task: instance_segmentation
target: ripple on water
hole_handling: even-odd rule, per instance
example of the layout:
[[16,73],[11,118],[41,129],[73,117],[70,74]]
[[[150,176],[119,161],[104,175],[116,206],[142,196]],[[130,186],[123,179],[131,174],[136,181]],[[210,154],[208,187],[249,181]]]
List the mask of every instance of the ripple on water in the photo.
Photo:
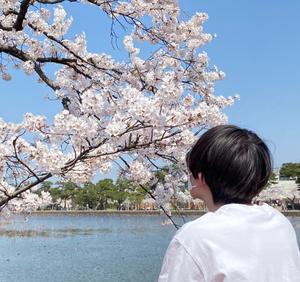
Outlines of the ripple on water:
[[48,229],[36,230],[32,229],[24,230],[14,230],[16,229],[10,230],[0,229],[0,236],[5,237],[9,237],[13,238],[18,237],[52,237],[61,238],[71,236],[77,236],[94,235],[106,233],[110,233],[113,231],[112,230],[108,228],[86,229],[72,228],[68,228],[70,229]]

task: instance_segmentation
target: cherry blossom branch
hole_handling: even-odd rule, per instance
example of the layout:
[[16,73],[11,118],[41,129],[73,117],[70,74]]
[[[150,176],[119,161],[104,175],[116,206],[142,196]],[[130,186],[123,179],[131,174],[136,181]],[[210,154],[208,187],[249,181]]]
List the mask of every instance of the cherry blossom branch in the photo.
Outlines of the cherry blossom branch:
[[[159,207],[168,218],[177,230],[178,229],[181,227],[181,226],[176,223],[175,222],[172,217],[161,204]],[[144,185],[140,184],[139,185],[152,199],[156,201],[157,200],[156,198],[151,191],[148,190]],[[120,158],[124,163],[127,167],[129,169],[130,169],[130,165],[121,157]]]
[[36,72],[39,76],[48,86],[54,90],[58,90],[59,88],[59,87],[55,85],[54,81],[53,81],[47,77],[41,68],[37,63],[35,63],[33,59],[24,52],[16,48],[12,47],[1,47],[0,45],[0,53],[3,52],[13,56],[23,61],[24,62],[29,61],[33,61],[34,63],[34,68]]
[[[123,162],[122,166],[128,169],[126,175],[136,182],[144,184],[151,180],[160,160],[165,165],[175,164],[181,172],[167,175],[163,183],[158,183],[156,189],[157,202],[167,209],[167,201],[180,189],[183,178],[181,174],[185,169],[182,161],[187,150],[195,140],[195,133],[200,128],[207,127],[226,122],[226,117],[222,111],[224,107],[233,103],[233,99],[214,95],[214,82],[225,76],[219,71],[208,67],[209,58],[205,52],[199,54],[197,50],[213,38],[208,34],[203,33],[203,24],[207,18],[206,14],[198,13],[185,22],[180,16],[180,9],[176,1],[150,1],[88,0],[96,9],[101,8],[111,20],[111,36],[118,36],[113,29],[116,22],[127,32],[127,27],[132,28],[124,38],[123,42],[129,61],[118,61],[106,54],[89,52],[88,43],[83,33],[75,37],[67,31],[73,21],[61,3],[68,0],[20,0],[20,2],[7,1],[1,5],[0,71],[3,79],[7,81],[11,79],[10,71],[12,67],[21,68],[28,75],[37,74],[40,80],[46,84],[63,104],[63,110],[53,117],[53,124],[48,124],[45,117],[30,114],[26,114],[21,124],[9,124],[0,119],[0,179],[10,195],[25,188],[24,201],[28,195],[31,202],[35,202],[26,189],[48,174],[80,183],[91,181],[97,169],[103,172],[109,171],[114,163]],[[145,60],[136,46],[137,40],[154,46],[154,51]],[[18,194],[10,207],[21,206]],[[15,141],[21,129],[27,134]],[[53,64],[57,70],[55,74],[49,73]],[[79,2],[74,0],[68,2]]]
[[33,182],[27,186],[20,189],[16,191],[8,197],[0,200],[0,210],[11,200],[17,197],[23,193],[24,192],[30,189],[43,182],[49,178],[53,176],[51,175],[53,174],[49,173],[41,177],[37,180]]
[[[163,206],[159,206],[160,208],[163,212],[168,218],[177,230],[182,226],[178,224],[173,220],[172,216],[166,211],[166,210]],[[156,201],[156,197],[143,185],[140,184],[139,186],[154,200]]]
[[22,25],[29,7],[30,5],[31,0],[23,0],[21,3],[20,7],[20,11],[19,12],[15,23],[13,27],[16,31],[19,31],[23,29]]

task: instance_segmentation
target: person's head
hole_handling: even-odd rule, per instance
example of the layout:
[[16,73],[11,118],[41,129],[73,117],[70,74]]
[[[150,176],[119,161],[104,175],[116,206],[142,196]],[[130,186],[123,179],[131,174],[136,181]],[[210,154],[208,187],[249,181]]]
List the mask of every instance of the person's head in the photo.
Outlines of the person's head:
[[187,155],[186,159],[188,168],[194,180],[200,180],[208,186],[215,204],[220,203],[224,204],[235,203],[249,204],[252,200],[266,185],[272,172],[272,164],[270,152],[265,143],[254,133],[248,130],[231,125],[221,125],[212,128],[204,133],[194,145]]

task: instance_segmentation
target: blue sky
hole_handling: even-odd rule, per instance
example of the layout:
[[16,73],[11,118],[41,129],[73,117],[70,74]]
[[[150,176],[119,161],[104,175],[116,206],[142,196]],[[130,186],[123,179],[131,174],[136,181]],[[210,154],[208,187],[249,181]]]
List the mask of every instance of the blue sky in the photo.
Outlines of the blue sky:
[[[300,110],[300,38],[299,34],[300,20],[300,1],[292,0],[241,0],[237,1],[229,0],[181,0],[181,6],[184,12],[184,18],[188,18],[197,11],[207,12],[210,18],[205,25],[205,31],[218,36],[213,42],[203,48],[211,59],[211,64],[216,65],[227,74],[223,81],[217,83],[216,94],[227,96],[238,93],[242,98],[234,106],[226,110],[230,123],[254,130],[267,142],[273,154],[275,167],[279,166],[284,162],[300,162]],[[0,80],[0,117],[12,122],[19,122],[25,113],[30,111],[36,114],[41,114],[51,117],[62,108],[59,102],[49,102],[45,97],[52,92],[49,89],[36,83],[36,77],[23,75],[24,73],[13,71],[13,81],[7,82]],[[74,4],[67,4],[68,9],[72,9],[74,23],[70,31],[72,35],[85,30],[89,43],[89,50],[109,53],[118,59],[126,59],[121,50],[112,48],[109,35],[109,24],[96,8]],[[119,41],[120,49],[122,46],[122,37]]]

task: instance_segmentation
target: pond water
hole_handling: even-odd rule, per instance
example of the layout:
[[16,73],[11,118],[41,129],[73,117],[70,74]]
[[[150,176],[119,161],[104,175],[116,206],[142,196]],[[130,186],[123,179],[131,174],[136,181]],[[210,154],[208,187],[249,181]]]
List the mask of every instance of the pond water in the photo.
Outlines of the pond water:
[[[171,225],[161,225],[162,217],[152,215],[144,216],[124,215],[81,215],[77,216],[71,215],[33,215],[28,219],[17,217],[10,221],[0,223],[0,248],[1,252],[0,261],[0,281],[11,282],[84,282],[103,282],[134,281],[153,282],[157,279],[165,250],[176,229]],[[295,217],[290,219],[296,230],[298,238],[298,245],[300,241],[300,218]],[[196,218],[188,216],[187,221]],[[175,219],[180,222],[179,218]]]

